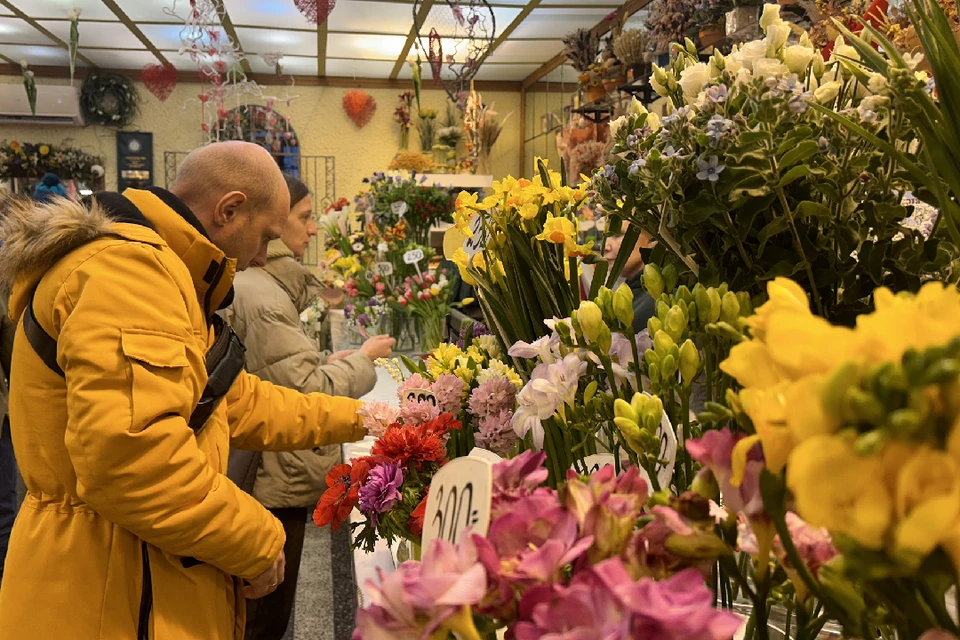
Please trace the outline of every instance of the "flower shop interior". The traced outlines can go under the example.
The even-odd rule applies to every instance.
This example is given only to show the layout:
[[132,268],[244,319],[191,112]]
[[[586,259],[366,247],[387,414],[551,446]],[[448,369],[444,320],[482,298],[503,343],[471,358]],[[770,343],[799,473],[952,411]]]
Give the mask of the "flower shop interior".
[[386,335],[396,342],[368,362],[376,374],[357,416],[368,436],[337,448],[309,506],[288,618],[273,639],[797,639],[831,638],[957,640],[960,636],[960,27],[956,0],[388,0],[0,0],[0,203],[172,186],[186,154],[203,145],[240,140],[258,145],[310,193],[310,245],[297,258],[317,290],[296,309],[307,349],[343,357]]

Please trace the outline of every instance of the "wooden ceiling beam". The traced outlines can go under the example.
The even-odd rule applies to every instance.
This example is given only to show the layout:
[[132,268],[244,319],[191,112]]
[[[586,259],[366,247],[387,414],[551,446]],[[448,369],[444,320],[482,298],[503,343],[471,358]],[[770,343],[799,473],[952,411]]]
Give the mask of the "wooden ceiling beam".
[[[222,0],[215,0],[222,27],[224,31],[234,44],[241,55],[241,67],[246,75],[252,75],[252,69],[248,60],[245,55],[237,33],[232,21]],[[261,78],[257,78],[258,83]]]
[[[19,9],[8,0],[0,0],[0,4],[12,12],[14,16],[26,22],[32,27],[44,34],[61,48],[65,49],[69,52],[69,44],[62,40]],[[93,61],[78,52],[77,58],[87,64],[93,67],[98,67]]]
[[396,79],[403,67],[409,54],[410,50],[417,38],[417,25],[424,23],[430,12],[434,4],[434,0],[423,0],[419,11],[414,18],[414,22],[407,36],[407,39],[390,75],[390,79]]
[[[599,37],[605,35],[622,21],[650,4],[653,0],[629,0],[615,11],[615,16],[605,18],[592,28],[593,32]],[[562,51],[535,71],[521,82],[525,90],[546,75],[563,64],[566,59],[566,53]]]
[[167,59],[153,43],[145,35],[139,28],[118,5],[114,0],[101,0],[117,17],[120,22],[131,31],[158,60],[163,64],[170,64]]
[[[257,82],[262,85],[289,85],[289,78],[294,77],[297,86],[313,86],[355,88],[394,89],[400,90],[409,88],[409,80],[377,78],[358,78],[334,76],[317,77],[310,75],[285,75],[279,78],[273,74],[260,74],[257,78]],[[519,91],[521,83],[517,81],[475,81],[477,91],[492,91],[514,92]],[[69,68],[62,66],[30,66],[37,78],[69,78]],[[0,64],[0,75],[20,76],[20,65],[16,63]],[[142,72],[138,69],[111,69],[102,70],[123,75],[138,81]],[[178,83],[200,83],[197,73],[180,71],[178,75]],[[443,91],[442,86],[435,86],[431,83],[424,83],[422,90],[427,91]],[[77,78],[82,78],[92,69],[78,68],[76,74]]]
[[317,71],[317,76],[322,77],[326,76],[327,45],[328,27],[328,20],[325,20],[317,25],[317,60],[318,64]]

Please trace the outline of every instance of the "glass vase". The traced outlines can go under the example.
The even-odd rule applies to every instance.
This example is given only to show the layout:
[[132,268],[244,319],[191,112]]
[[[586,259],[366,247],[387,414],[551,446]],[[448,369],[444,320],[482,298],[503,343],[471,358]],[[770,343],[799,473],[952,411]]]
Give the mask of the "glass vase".
[[425,354],[433,351],[443,342],[445,335],[445,317],[425,317],[420,319],[420,338],[420,351]]

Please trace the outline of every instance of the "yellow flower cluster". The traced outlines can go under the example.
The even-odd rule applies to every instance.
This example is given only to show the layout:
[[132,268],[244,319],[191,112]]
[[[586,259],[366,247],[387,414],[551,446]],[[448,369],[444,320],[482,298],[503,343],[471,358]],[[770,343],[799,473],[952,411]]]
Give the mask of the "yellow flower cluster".
[[[546,212],[542,231],[535,236],[538,240],[563,245],[566,256],[587,256],[593,253],[591,245],[577,245],[579,222],[574,215],[586,197],[588,186],[586,182],[576,187],[564,186],[561,173],[549,170],[546,177],[551,184],[545,185],[542,177],[538,175],[531,180],[509,176],[502,180],[493,182],[493,194],[481,200],[476,193],[462,191],[457,198],[454,216],[454,229],[462,235],[448,234],[451,238],[461,239],[457,247],[445,247],[445,255],[459,267],[461,276],[469,284],[477,284],[467,271],[468,266],[485,272],[486,264],[480,254],[470,257],[462,248],[462,238],[472,238],[474,233],[470,225],[476,215],[485,215],[489,217],[487,247],[490,247],[498,233],[496,226],[531,223]],[[498,261],[499,273],[503,273],[502,264]]]
[[730,403],[750,418],[757,434],[740,442],[734,452],[734,482],[742,478],[748,450],[759,440],[770,472],[784,470],[800,516],[815,526],[822,526],[871,550],[882,550],[905,566],[914,567],[938,546],[943,548],[960,568],[960,381],[955,360],[938,360],[938,355],[959,350],[960,291],[937,282],[925,284],[917,294],[894,294],[883,288],[875,293],[876,312],[859,316],[855,328],[838,327],[812,314],[804,291],[793,281],[779,278],[768,284],[769,301],[745,321],[752,338],[734,347],[720,368],[745,387]]
[[454,344],[446,343],[442,344],[429,355],[426,361],[428,375],[435,380],[442,374],[455,374],[469,386],[474,382],[481,383],[493,377],[504,377],[519,389],[523,386],[523,381],[513,368],[496,358],[491,358],[487,350],[479,346],[483,341],[478,338],[464,350]]

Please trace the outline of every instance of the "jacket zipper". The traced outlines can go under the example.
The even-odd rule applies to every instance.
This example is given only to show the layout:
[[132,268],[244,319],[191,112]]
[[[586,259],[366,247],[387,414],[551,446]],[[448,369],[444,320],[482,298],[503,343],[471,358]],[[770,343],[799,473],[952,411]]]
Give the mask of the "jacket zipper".
[[138,627],[138,640],[149,640],[149,620],[153,601],[151,571],[147,543],[141,540],[142,570],[142,585]]

